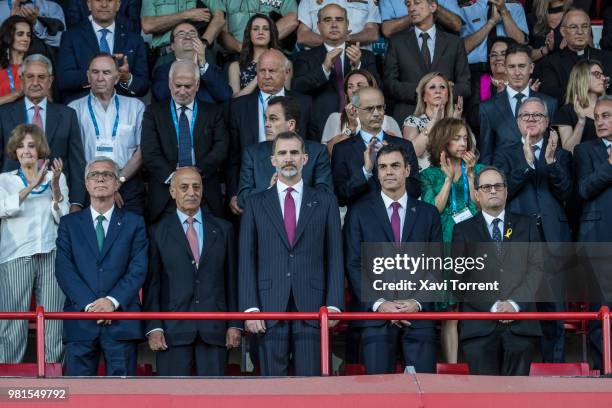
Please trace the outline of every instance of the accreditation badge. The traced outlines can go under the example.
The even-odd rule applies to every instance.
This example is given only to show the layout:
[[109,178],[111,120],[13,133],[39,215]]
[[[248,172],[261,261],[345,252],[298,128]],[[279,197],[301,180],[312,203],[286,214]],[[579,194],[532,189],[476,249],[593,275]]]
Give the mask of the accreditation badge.
[[455,223],[456,224],[457,224],[468,219],[472,218],[473,216],[470,210],[466,207],[461,211],[453,215],[453,219]]
[[106,139],[98,138],[96,142],[96,152],[99,153],[106,153],[106,154],[110,153],[112,154],[114,150],[113,141],[112,139]]

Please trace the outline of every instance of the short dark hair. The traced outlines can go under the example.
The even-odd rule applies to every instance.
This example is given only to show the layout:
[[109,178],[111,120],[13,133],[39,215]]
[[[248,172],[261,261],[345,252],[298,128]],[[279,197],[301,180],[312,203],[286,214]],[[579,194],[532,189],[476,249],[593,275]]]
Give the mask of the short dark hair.
[[278,141],[281,140],[288,140],[295,139],[299,140],[301,147],[302,153],[305,153],[305,144],[303,139],[300,135],[295,132],[291,131],[286,131],[288,132],[282,132],[278,134],[273,143],[272,150],[272,154],[274,155]]
[[528,56],[530,62],[533,62],[531,56],[531,49],[528,45],[515,43],[507,48],[506,53],[506,59],[507,59],[509,55],[524,53]]
[[198,30],[196,26],[190,22],[188,21],[181,21],[181,22],[177,24],[171,29],[170,34],[170,43],[172,44],[174,41],[174,32],[179,25],[187,24],[190,25],[198,32]]
[[492,47],[495,43],[505,43],[508,48],[517,44],[517,43],[513,38],[502,36],[496,36],[491,39],[487,41],[487,55],[489,55],[491,51]]
[[381,156],[393,153],[393,152],[397,152],[401,154],[405,166],[409,166],[409,159],[408,155],[406,151],[402,146],[395,144],[386,144],[388,145],[383,145],[377,153],[376,158],[377,163]]
[[498,168],[494,166],[484,166],[480,171],[475,174],[474,179],[474,188],[477,189],[480,185],[480,176],[484,173],[488,171],[492,171],[496,172],[502,177],[503,183],[507,185],[507,181],[506,176],[504,172]]
[[283,110],[284,116],[286,121],[294,120],[296,124],[296,130],[299,126],[300,115],[301,113],[299,103],[296,98],[289,96],[275,96],[268,101],[268,106],[276,104],[280,104]]

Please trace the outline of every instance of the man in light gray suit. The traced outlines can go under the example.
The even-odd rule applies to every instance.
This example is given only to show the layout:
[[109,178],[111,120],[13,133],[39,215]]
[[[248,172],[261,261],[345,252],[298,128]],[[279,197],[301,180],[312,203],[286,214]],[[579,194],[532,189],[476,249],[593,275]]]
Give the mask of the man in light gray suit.
[[[338,311],[343,305],[343,266],[342,243],[338,205],[333,195],[306,186],[302,178],[302,169],[308,158],[305,152],[303,140],[294,132],[279,133],[273,144],[272,163],[277,170],[278,177],[275,186],[249,197],[242,215],[240,234],[239,283],[239,309],[248,312],[283,312],[287,311],[316,312],[322,306],[327,306],[330,311]],[[247,331],[259,335],[258,342],[261,371],[264,376],[286,376],[289,372],[290,356],[293,356],[293,374],[299,376],[320,375],[320,349],[318,323],[311,321],[277,321],[247,320],[244,327]]]

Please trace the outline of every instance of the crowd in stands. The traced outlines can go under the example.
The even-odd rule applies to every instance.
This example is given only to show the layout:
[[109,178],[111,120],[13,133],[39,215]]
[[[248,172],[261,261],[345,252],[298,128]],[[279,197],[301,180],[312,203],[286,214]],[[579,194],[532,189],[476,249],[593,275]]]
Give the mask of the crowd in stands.
[[[371,312],[470,311],[511,312],[568,310],[566,302],[520,302],[512,294],[536,291],[526,282],[537,276],[549,277],[564,266],[562,257],[496,252],[499,276],[512,272],[510,288],[492,302],[458,301],[449,294],[442,302],[413,299],[362,299],[362,242],[502,243],[507,241],[612,243],[612,95],[612,8],[584,0],[1,0],[0,15],[0,311],[29,311],[31,299],[49,311],[100,312],[131,311],[303,311],[356,311]],[[95,376],[102,355],[108,375],[135,375],[138,343],[145,341],[155,354],[158,375],[225,375],[228,350],[247,344],[240,339],[248,333],[251,355],[264,376],[320,374],[319,328],[313,321],[217,321],[53,320],[47,324],[45,344],[47,362],[63,362],[66,375]],[[468,362],[472,374],[526,375],[536,353],[549,363],[565,361],[563,321],[445,321],[437,327],[433,320],[352,321],[346,343],[370,374],[393,372],[397,358],[418,372],[435,372],[436,361]],[[3,319],[0,323],[0,363],[19,363],[25,358],[28,322]],[[610,267],[605,256],[595,256],[589,266],[598,282],[603,302],[611,301]],[[600,44],[593,42],[592,17],[595,9],[604,22]],[[594,327],[591,338],[595,367],[601,360],[601,337]]]

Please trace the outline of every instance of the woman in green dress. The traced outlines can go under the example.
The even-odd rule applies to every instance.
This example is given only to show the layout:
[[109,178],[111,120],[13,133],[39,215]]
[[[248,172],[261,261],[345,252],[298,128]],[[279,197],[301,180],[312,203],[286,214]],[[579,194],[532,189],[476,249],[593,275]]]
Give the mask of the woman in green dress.
[[[455,224],[471,217],[478,211],[475,202],[474,175],[484,167],[476,162],[477,156],[474,137],[466,122],[462,119],[450,118],[444,118],[436,122],[429,134],[428,150],[430,157],[431,166],[420,173],[422,200],[435,206],[440,212],[444,242],[452,242],[453,228]],[[442,321],[441,332],[441,343],[447,362],[456,364],[458,345],[457,320]],[[454,302],[450,301],[436,304],[436,310],[445,311],[454,308]]]

